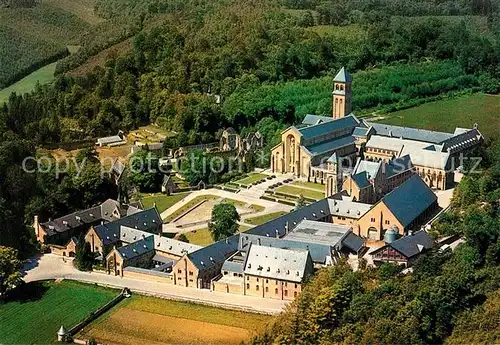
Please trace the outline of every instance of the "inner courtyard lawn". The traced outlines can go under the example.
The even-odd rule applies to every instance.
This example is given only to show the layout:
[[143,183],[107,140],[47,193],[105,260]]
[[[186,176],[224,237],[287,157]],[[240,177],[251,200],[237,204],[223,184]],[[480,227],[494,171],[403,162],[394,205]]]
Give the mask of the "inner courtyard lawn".
[[304,187],[316,190],[322,192],[324,192],[325,188],[325,185],[320,184],[311,182],[299,181],[294,181],[293,180],[292,185],[300,187]]
[[438,131],[453,132],[456,127],[472,128],[476,122],[479,126],[479,131],[487,138],[495,138],[500,132],[500,123],[499,119],[500,109],[500,95],[489,95],[477,93],[472,95],[464,96],[458,98],[427,103],[420,106],[407,109],[391,113],[383,116],[385,117],[379,121],[382,123],[419,128]]
[[[190,232],[184,233],[190,243],[195,244],[201,246],[207,246],[215,242],[212,240],[211,234],[208,228],[203,228],[201,229],[195,230]],[[243,225],[239,225],[239,232],[242,232],[247,230],[251,228],[250,227]]]
[[268,177],[268,175],[259,173],[252,173],[247,176],[247,177],[240,180],[235,181],[235,183],[241,184],[244,185],[249,185],[257,181],[264,179]]
[[155,202],[157,208],[160,213],[166,210],[190,194],[190,192],[186,192],[184,193],[173,194],[169,196],[162,194],[157,194],[153,196],[147,196],[142,199],[142,202],[145,209],[152,208]]
[[279,212],[271,213],[260,216],[245,219],[245,223],[251,224],[254,225],[260,225],[270,221],[279,217],[287,213],[288,212],[281,211]]
[[58,330],[63,324],[67,330],[81,321],[92,312],[118,295],[119,291],[70,281],[63,281],[59,283],[54,282],[32,283],[26,284],[10,295],[5,303],[0,303],[0,344],[45,344],[56,343]]
[[207,306],[161,299],[137,295],[133,295],[130,299],[124,301],[82,331],[82,338],[94,337],[97,341],[109,344],[119,344],[123,345],[136,344],[218,344],[225,345],[236,344],[250,340],[251,336],[264,327],[273,318],[269,316],[222,309]]
[[317,200],[325,198],[325,194],[324,191],[319,191],[303,188],[296,186],[285,185],[277,188],[276,191],[279,192],[297,196],[303,195],[305,197]]
[[199,203],[204,200],[210,200],[219,198],[218,196],[214,195],[204,195],[196,197],[195,198],[185,204],[181,207],[174,211],[174,212],[164,219],[165,222],[170,222]]

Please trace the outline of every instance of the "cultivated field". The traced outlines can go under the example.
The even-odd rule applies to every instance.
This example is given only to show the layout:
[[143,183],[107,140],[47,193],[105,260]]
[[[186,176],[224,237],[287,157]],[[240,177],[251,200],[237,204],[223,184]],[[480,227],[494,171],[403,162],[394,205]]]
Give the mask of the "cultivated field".
[[51,282],[37,283],[31,283],[24,286],[7,300],[6,304],[0,304],[0,344],[47,344],[56,342],[56,333],[62,324],[68,329],[82,320],[92,312],[109,301],[120,292],[117,291],[69,281],[64,281],[60,283]]
[[134,295],[131,299],[122,302],[116,307],[82,331],[81,337],[86,338],[94,337],[97,341],[109,344],[131,345],[140,344],[176,344],[180,345],[203,344],[225,345],[236,344],[249,340],[251,336],[261,329],[272,319],[268,316],[240,312],[187,303],[165,300],[149,297]]
[[413,127],[440,131],[453,132],[456,127],[472,128],[475,123],[479,124],[479,129],[486,138],[495,138],[500,132],[500,95],[488,95],[480,93],[468,96],[464,96],[456,99],[445,100],[424,104],[420,106],[388,114],[380,122],[396,125]]

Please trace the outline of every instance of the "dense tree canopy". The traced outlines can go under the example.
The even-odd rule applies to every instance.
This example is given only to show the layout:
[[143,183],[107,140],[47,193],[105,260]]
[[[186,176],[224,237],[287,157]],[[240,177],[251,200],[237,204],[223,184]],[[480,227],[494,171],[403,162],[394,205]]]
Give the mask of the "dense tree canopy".
[[240,218],[235,206],[233,204],[225,203],[221,203],[214,206],[212,212],[211,220],[209,224],[209,230],[211,234],[214,241],[218,241],[226,238],[238,232],[238,222]]

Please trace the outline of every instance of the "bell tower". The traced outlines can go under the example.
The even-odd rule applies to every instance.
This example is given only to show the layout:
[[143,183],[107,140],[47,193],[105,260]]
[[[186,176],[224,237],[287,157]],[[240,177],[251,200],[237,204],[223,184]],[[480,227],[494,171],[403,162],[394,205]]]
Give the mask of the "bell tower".
[[333,90],[332,94],[333,98],[333,118],[338,119],[348,115],[352,112],[352,77],[343,66],[342,68],[335,77],[333,81]]

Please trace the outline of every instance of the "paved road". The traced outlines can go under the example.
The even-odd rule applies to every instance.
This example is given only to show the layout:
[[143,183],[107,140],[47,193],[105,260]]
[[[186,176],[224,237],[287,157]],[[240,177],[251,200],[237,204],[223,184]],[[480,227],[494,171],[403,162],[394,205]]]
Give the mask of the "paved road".
[[215,292],[204,289],[187,288],[174,285],[153,282],[136,279],[116,277],[99,272],[82,272],[75,269],[68,258],[65,263],[62,257],[50,254],[45,254],[38,258],[32,260],[32,263],[25,266],[25,273],[24,281],[29,282],[42,280],[67,279],[120,288],[127,287],[134,292],[145,294],[167,299],[182,300],[198,303],[212,305],[232,309],[236,309],[271,314],[276,314],[282,311],[287,302],[279,300],[265,299],[256,297]]

